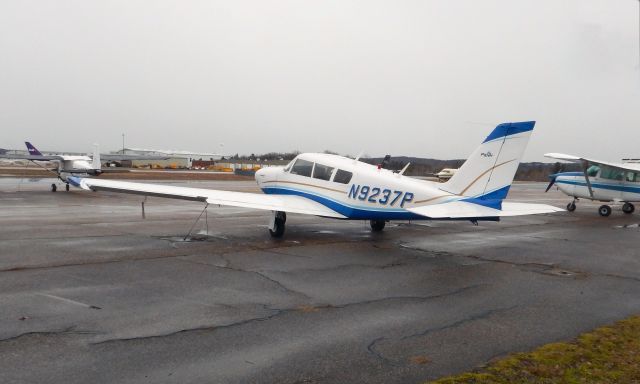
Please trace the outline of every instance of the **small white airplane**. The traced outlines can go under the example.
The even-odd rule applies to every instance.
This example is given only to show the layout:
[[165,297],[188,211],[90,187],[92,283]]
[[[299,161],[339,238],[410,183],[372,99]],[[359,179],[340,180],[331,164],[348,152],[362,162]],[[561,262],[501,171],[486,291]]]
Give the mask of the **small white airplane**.
[[479,221],[498,221],[502,217],[557,212],[563,210],[549,205],[504,202],[535,124],[535,121],[499,124],[447,183],[430,182],[404,176],[404,170],[396,172],[338,155],[311,153],[300,154],[285,167],[269,167],[256,171],[256,180],[264,194],[203,189],[74,177],[67,178],[74,185],[83,189],[97,191],[101,190],[199,201],[208,203],[273,211],[268,228],[272,237],[281,237],[285,231],[286,213],[296,213],[351,220],[369,220],[372,231],[381,231],[389,220],[469,220],[475,224]]
[[434,175],[437,176],[440,181],[445,181],[450,179],[457,171],[457,169],[448,168],[444,168],[439,172]]
[[[557,153],[550,153],[543,155],[546,157],[573,162],[582,163],[583,172],[563,172],[550,175],[550,183],[546,190],[548,191],[554,184],[558,186],[559,190],[574,199],[567,206],[567,210],[571,212],[576,209],[576,201],[583,198],[595,201],[621,203],[623,212],[629,214],[633,213],[636,207],[631,203],[640,201],[640,163],[627,162],[623,163],[607,162],[570,155]],[[598,211],[601,216],[605,217],[610,215],[612,210],[610,206],[605,204],[599,207]]]
[[[94,150],[93,157],[83,156],[57,155],[44,155],[39,151],[29,142],[24,142],[30,155],[8,155],[6,154],[0,155],[1,158],[16,160],[28,160],[50,172],[62,181],[66,183],[66,190],[69,191],[69,184],[68,177],[72,175],[83,176],[98,176],[102,173],[100,160],[100,156],[97,145],[94,145]],[[57,163],[57,167],[54,169],[47,168],[38,163],[42,162],[52,162]],[[54,192],[58,189],[54,182],[51,186],[51,191]]]
[[[69,191],[69,176],[80,176],[84,177],[91,176],[98,176],[104,172],[101,167],[101,155],[97,144],[94,144],[93,156],[63,155],[58,154],[44,155],[29,142],[24,142],[30,155],[0,155],[1,158],[16,160],[28,160],[50,172],[63,182],[65,183],[66,190]],[[117,155],[110,154],[102,156],[110,160],[155,159],[165,159],[165,157],[155,157],[132,155]],[[39,164],[39,162],[52,162],[57,163],[57,167],[53,169],[46,168]],[[51,183],[51,192],[57,192],[57,184]]]

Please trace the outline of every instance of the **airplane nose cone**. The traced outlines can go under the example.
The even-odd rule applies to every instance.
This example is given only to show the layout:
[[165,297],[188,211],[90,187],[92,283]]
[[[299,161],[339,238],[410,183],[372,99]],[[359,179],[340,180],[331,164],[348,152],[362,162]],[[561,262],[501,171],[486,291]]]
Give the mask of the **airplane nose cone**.
[[259,185],[267,179],[267,176],[269,172],[268,168],[262,168],[258,170],[257,170],[255,174],[255,179],[256,181]]

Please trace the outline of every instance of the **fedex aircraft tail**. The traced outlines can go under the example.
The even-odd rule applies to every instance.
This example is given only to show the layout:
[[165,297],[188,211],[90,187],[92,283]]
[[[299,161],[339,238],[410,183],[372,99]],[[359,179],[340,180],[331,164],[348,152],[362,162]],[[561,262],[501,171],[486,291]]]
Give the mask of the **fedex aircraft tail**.
[[526,122],[504,123],[497,126],[482,143],[469,157],[459,170],[447,182],[442,185],[441,189],[451,193],[476,199],[500,201],[506,197],[526,147],[535,124],[534,120]]
[[42,153],[35,148],[30,142],[25,142],[25,144],[27,148],[30,155],[37,156],[42,156]]

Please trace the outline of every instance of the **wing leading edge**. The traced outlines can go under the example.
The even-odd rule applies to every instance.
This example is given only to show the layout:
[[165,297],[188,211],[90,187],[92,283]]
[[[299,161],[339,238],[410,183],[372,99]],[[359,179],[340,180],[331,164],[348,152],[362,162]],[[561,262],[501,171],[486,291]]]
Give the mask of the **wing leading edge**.
[[305,214],[344,219],[346,217],[319,203],[300,196],[288,195],[269,195],[258,193],[252,193],[216,190],[198,188],[171,186],[154,184],[140,183],[73,177],[68,177],[69,181],[74,185],[82,189],[96,191],[100,190],[143,195],[206,202],[210,204],[284,212]]
[[572,155],[557,153],[548,153],[544,155],[545,157],[572,162],[586,162],[590,164],[602,165],[611,167],[616,168],[627,171],[640,171],[640,165],[636,163],[617,163],[605,161],[598,160],[589,158],[580,157]]

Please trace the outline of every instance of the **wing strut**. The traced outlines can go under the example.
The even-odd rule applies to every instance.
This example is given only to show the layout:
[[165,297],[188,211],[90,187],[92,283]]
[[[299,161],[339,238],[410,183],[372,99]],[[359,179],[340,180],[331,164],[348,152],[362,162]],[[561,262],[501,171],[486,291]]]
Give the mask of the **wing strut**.
[[591,184],[589,177],[588,172],[589,163],[588,160],[582,160],[581,162],[583,167],[583,171],[585,178],[588,190],[589,190],[590,197],[593,198],[593,192]]
[[184,242],[189,237],[195,226],[198,222],[203,214],[205,214],[206,226],[206,232],[208,236],[208,221],[207,210],[209,203],[206,203],[204,208],[189,230],[189,231],[185,236],[183,239]]

